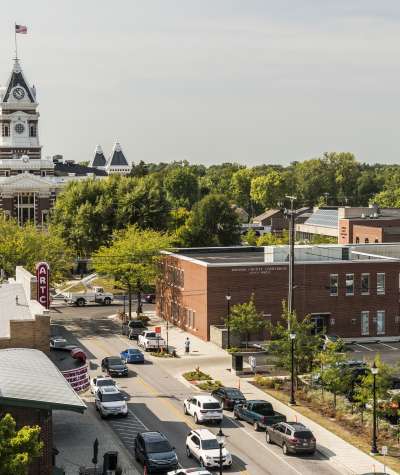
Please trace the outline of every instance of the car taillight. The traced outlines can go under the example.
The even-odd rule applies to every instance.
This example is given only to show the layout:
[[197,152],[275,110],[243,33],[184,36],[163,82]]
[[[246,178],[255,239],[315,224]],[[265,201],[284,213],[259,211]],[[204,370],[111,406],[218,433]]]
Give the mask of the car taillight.
[[230,399],[226,399],[226,402],[229,403],[234,402]]
[[290,437],[288,440],[292,443],[296,444],[300,442],[300,440],[294,437]]

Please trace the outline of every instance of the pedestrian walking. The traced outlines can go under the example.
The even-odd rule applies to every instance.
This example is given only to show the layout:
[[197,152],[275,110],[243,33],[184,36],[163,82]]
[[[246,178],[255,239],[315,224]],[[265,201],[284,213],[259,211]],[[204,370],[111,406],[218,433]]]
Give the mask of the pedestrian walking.
[[185,344],[185,354],[189,354],[190,350],[190,341],[189,337],[186,337]]

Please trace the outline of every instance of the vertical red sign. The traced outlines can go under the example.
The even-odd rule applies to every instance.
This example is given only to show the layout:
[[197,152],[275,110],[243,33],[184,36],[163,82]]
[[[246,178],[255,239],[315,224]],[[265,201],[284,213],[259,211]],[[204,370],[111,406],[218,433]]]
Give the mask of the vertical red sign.
[[41,262],[36,265],[37,289],[37,301],[47,309],[49,309],[50,304],[49,291],[49,265],[45,262]]

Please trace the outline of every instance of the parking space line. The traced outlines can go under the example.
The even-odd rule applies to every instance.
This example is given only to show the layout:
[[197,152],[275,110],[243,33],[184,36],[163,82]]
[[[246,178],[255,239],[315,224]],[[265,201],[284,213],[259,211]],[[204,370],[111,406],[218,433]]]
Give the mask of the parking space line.
[[389,348],[392,350],[399,350],[399,348],[394,347],[388,344],[381,342],[380,343],[380,344]]
[[368,351],[373,352],[374,350],[363,345],[358,343],[356,343],[354,344]]

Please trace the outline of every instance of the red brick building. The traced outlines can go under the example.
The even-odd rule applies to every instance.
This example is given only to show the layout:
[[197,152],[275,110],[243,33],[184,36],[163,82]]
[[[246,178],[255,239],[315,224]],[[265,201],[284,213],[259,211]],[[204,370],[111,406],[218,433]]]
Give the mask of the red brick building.
[[[317,331],[323,331],[351,339],[392,339],[400,335],[399,285],[400,267],[400,244],[388,245],[355,245],[351,246],[333,245],[297,246],[295,254],[294,289],[294,307],[300,317],[310,314]],[[157,289],[157,314],[205,340],[210,339],[210,326],[222,324],[227,314],[227,304],[226,295],[231,295],[231,305],[248,301],[253,293],[257,308],[266,320],[276,322],[280,319],[283,300],[287,299],[288,287],[288,246],[272,246],[266,247],[201,248],[183,249],[165,255],[163,274]],[[266,335],[254,335],[259,338]]]

